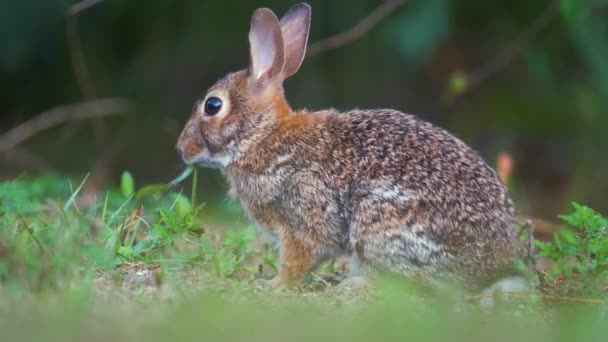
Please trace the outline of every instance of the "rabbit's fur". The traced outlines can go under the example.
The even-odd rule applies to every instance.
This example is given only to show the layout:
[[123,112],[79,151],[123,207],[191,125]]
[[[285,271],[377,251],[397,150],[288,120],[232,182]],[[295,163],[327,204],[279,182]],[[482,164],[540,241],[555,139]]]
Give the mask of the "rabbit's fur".
[[[397,110],[293,111],[283,96],[282,82],[299,68],[305,54],[310,18],[310,6],[301,4],[291,8],[281,21],[268,9],[257,9],[253,15],[249,37],[251,55],[249,68],[226,76],[209,89],[204,99],[195,108],[179,139],[178,146],[184,160],[221,169],[229,181],[232,195],[240,199],[251,218],[277,238],[280,246],[280,271],[271,284],[289,284],[301,279],[323,260],[342,255],[350,255],[367,268],[388,270],[431,284],[455,281],[469,288],[477,288],[511,272],[516,252],[513,205],[507,189],[494,172],[473,149],[444,130]],[[214,115],[208,114],[205,102],[213,96],[222,101],[221,109]]]

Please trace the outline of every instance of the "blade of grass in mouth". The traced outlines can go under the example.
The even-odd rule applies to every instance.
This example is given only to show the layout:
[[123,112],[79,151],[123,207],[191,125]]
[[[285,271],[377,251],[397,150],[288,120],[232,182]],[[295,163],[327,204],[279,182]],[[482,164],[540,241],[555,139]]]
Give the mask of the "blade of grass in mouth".
[[195,166],[193,165],[189,165],[183,170],[181,174],[174,179],[168,183],[168,188],[170,188],[174,187],[185,180],[186,179],[192,174],[195,168]]

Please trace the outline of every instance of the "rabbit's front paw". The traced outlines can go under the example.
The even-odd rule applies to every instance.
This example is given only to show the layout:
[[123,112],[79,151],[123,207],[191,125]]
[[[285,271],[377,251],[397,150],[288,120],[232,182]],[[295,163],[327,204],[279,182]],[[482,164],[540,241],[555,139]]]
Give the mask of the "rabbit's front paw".
[[272,289],[276,289],[287,285],[287,283],[279,273],[278,275],[271,279],[272,280],[267,281],[267,286]]

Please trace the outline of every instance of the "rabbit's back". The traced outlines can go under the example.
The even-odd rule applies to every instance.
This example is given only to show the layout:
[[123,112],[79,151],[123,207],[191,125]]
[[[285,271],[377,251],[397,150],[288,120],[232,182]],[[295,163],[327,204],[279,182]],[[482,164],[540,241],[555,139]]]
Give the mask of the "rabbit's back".
[[386,202],[406,202],[411,201],[425,203],[438,212],[432,217],[443,217],[455,223],[474,224],[501,219],[513,219],[513,205],[508,191],[493,169],[484,162],[477,152],[446,131],[411,115],[392,110],[376,110],[372,111],[353,111],[341,114],[333,114],[326,127],[336,146],[331,146],[330,168],[326,168],[329,180],[346,178],[350,180],[349,186],[370,192],[370,196]]

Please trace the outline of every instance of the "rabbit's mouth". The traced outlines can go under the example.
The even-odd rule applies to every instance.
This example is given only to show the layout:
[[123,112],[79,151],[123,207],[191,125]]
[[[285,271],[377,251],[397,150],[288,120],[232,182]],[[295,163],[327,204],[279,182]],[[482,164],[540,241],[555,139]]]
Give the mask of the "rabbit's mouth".
[[216,153],[210,153],[209,149],[204,149],[202,152],[184,161],[188,164],[197,164],[201,166],[210,168],[223,169],[227,167],[233,160],[232,156],[228,153],[224,153],[220,152]]
[[205,147],[198,153],[191,157],[184,159],[187,164],[197,164],[204,167],[219,169],[223,169],[229,166],[234,159],[236,144],[233,139],[226,147],[222,149],[210,149],[209,147]]

